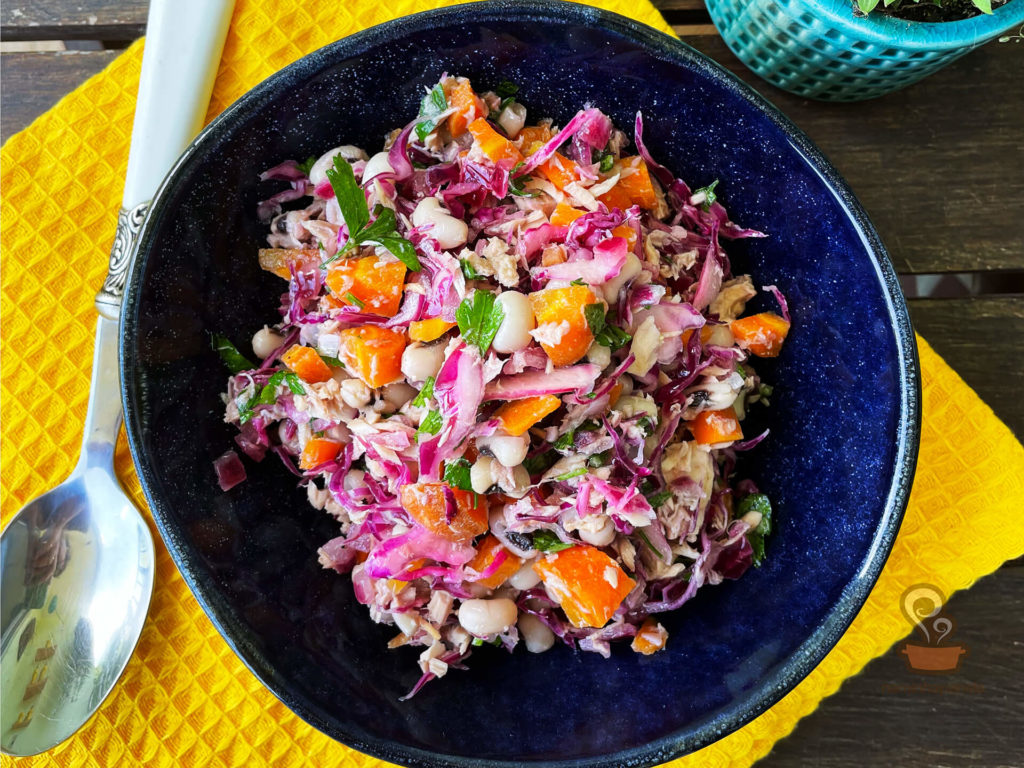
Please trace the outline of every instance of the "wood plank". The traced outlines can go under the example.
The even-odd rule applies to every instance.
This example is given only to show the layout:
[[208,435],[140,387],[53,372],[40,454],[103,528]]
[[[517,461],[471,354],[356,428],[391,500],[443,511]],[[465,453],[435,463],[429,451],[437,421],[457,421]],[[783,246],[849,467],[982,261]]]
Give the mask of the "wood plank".
[[13,133],[25,127],[40,114],[48,109],[77,85],[109,64],[121,52],[104,50],[100,51],[75,51],[3,54],[0,58],[0,142],[5,141]]
[[77,39],[110,40],[131,40],[143,35],[149,0],[76,0],[72,3],[47,0],[9,0],[0,9],[0,35],[4,40]]
[[900,273],[918,273],[1022,268],[1024,261],[1024,203],[1024,142],[1020,128],[1024,123],[1024,86],[1019,45],[991,43],[973,52],[934,75],[902,91],[875,100],[851,104],[827,104],[804,99],[774,88],[745,68],[718,36],[685,36],[685,41],[738,75],[773,102],[812,138],[848,181],[878,229]]
[[1024,358],[1021,354],[1021,340],[1024,336],[1024,295],[967,299],[915,299],[908,302],[912,319],[916,329],[983,399],[1019,438],[1024,437],[1024,399],[1020,396],[1024,388]]
[[1019,652],[1024,631],[1024,568],[1005,568],[951,598],[945,612],[956,624],[945,644],[963,644],[968,652],[955,674],[927,675],[910,671],[899,651],[902,643],[872,663],[858,676],[846,681],[836,695],[824,700],[816,711],[802,720],[792,735],[778,743],[771,754],[758,764],[758,768],[848,768],[852,766],[899,766],[903,768],[960,768],[964,766],[1020,766],[1024,745],[1024,656]]

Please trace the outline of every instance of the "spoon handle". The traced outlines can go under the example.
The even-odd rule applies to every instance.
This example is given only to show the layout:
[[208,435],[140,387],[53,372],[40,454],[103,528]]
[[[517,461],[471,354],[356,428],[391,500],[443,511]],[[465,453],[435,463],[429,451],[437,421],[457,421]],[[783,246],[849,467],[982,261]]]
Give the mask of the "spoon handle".
[[123,197],[106,279],[96,298],[97,309],[104,318],[117,320],[134,246],[149,204],[160,183],[182,151],[203,125],[235,0],[152,0],[149,10],[143,60]]
[[118,351],[118,321],[99,316],[97,322],[90,390],[81,451],[76,471],[83,470],[93,467],[112,468],[114,448],[122,420],[122,410],[119,386]]

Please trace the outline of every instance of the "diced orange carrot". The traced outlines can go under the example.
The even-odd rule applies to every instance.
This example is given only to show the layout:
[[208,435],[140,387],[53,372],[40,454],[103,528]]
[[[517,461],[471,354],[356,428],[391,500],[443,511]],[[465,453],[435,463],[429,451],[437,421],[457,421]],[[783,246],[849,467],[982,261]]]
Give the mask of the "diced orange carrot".
[[269,248],[267,249],[259,249],[258,255],[259,263],[262,269],[273,273],[285,279],[290,279],[291,275],[288,264],[293,262],[298,270],[310,269],[318,265],[322,259],[318,250],[306,248],[291,249],[279,248]]
[[617,382],[610,391],[609,396],[609,406],[613,408],[623,392],[623,385],[621,382]]
[[[711,336],[713,330],[713,326],[705,325],[700,330],[701,343],[707,343]],[[691,329],[683,332],[681,336],[681,340],[684,346],[687,345],[695,330]]]
[[542,347],[556,366],[569,365],[576,362],[585,355],[594,338],[591,332],[584,313],[584,306],[599,302],[588,286],[568,286],[563,288],[552,288],[533,293],[529,295],[537,326],[548,325],[563,328],[560,338],[554,343],[541,342]]
[[524,156],[531,156],[553,137],[548,126],[529,126],[522,129],[518,135],[516,140],[520,142],[521,152]]
[[743,439],[743,431],[732,406],[721,410],[700,412],[692,421],[688,422],[688,426],[698,444],[715,444]]
[[556,151],[552,157],[540,165],[539,169],[543,174],[557,189],[561,190],[569,184],[577,180],[576,170],[577,164]]
[[483,102],[474,91],[469,79],[461,78],[448,78],[443,86],[448,105],[458,110],[448,117],[448,129],[453,137],[458,137],[465,133],[470,122],[488,113]]
[[430,318],[422,321],[411,321],[409,327],[409,336],[411,341],[428,342],[433,341],[439,338],[445,333],[457,324],[448,322],[441,318]]
[[586,214],[586,211],[574,208],[563,202],[559,202],[556,207],[550,218],[550,223],[559,226],[567,226],[580,217]]
[[760,357],[775,357],[779,355],[784,341],[790,329],[790,323],[775,313],[765,312],[738,319],[730,323],[730,328],[739,346],[748,350],[753,354]]
[[577,627],[603,627],[635,585],[635,581],[626,574],[615,560],[593,546],[581,545],[547,555],[534,562],[533,569],[542,579],[548,592],[561,606],[571,623]]
[[641,156],[633,156],[620,159],[616,166],[616,170],[622,175],[614,187],[606,193],[598,198],[611,208],[619,208],[624,210],[634,204],[646,209],[656,208],[657,198],[646,164]]
[[523,560],[505,548],[493,534],[489,534],[476,546],[476,556],[466,565],[479,573],[484,572],[503,551],[505,557],[492,574],[483,579],[479,579],[475,582],[491,589],[496,589],[521,568]]
[[404,484],[400,490],[400,500],[403,507],[415,521],[437,535],[454,541],[465,542],[486,531],[488,527],[487,497],[458,489],[450,489],[455,501],[455,510],[450,520],[447,519],[446,484],[438,482]]
[[401,368],[401,360],[406,344],[405,336],[401,331],[368,324],[341,331],[342,340],[340,354],[348,369],[369,386],[375,388],[395,381],[402,377]]
[[293,372],[303,380],[310,383],[317,383],[326,381],[332,377],[332,372],[330,368],[313,348],[296,345],[289,348],[281,357],[282,362]]
[[620,237],[626,240],[628,249],[631,253],[634,250],[637,239],[636,230],[631,226],[625,224],[614,228],[611,231],[613,237]]
[[650,655],[664,648],[668,637],[667,630],[652,617],[648,617],[643,623],[631,643],[631,649],[644,655]]
[[406,266],[401,262],[390,257],[371,256],[355,259],[341,260],[330,267],[325,281],[331,292],[331,300],[336,306],[355,305],[365,312],[390,317],[397,313],[401,302],[406,272]]
[[342,444],[336,441],[318,438],[312,438],[306,444],[300,456],[299,463],[300,469],[307,470],[334,459],[341,450]]
[[513,143],[493,129],[486,119],[478,118],[469,124],[468,129],[473,136],[477,145],[484,154],[495,163],[510,168],[523,160],[523,156]]
[[537,395],[507,402],[498,409],[494,415],[501,423],[504,430],[509,434],[515,436],[521,435],[534,425],[558,409],[563,402],[556,395]]
[[556,264],[567,262],[567,254],[564,245],[553,243],[544,247],[542,254],[541,261],[542,266],[552,266]]

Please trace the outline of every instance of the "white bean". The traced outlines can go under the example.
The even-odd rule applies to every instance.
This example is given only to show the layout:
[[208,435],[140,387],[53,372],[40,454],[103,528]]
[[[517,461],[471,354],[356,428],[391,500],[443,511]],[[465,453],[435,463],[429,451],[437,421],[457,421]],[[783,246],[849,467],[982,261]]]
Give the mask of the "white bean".
[[504,493],[515,498],[521,498],[525,496],[531,485],[529,473],[524,466],[521,464],[511,468],[507,467],[495,468],[494,475],[499,486]]
[[514,467],[521,464],[525,460],[529,446],[529,439],[528,435],[513,436],[499,432],[489,437],[479,438],[476,443],[476,447],[482,454],[491,456],[501,464],[507,467]]
[[542,653],[548,650],[553,646],[555,638],[554,633],[536,617],[531,614],[525,613],[519,617],[518,624],[519,633],[525,643],[527,650],[533,653]]
[[370,402],[372,394],[371,390],[365,383],[358,379],[350,378],[341,382],[340,387],[342,400],[348,405],[357,409],[366,405]]
[[394,170],[390,163],[389,158],[389,152],[379,152],[372,156],[367,163],[364,169],[362,177],[363,183],[372,179],[382,173],[393,173]]
[[403,353],[401,363],[401,372],[411,381],[419,382],[437,374],[444,361],[444,344],[438,344],[426,345],[416,342],[406,347]]
[[505,291],[498,296],[495,303],[504,311],[504,317],[492,342],[492,349],[501,354],[509,354],[528,347],[532,340],[529,332],[535,328],[535,319],[529,299],[523,294],[517,291]]
[[257,331],[252,340],[252,345],[254,353],[259,359],[265,359],[278,348],[283,340],[282,336],[265,325],[261,330]]
[[385,386],[383,389],[383,401],[393,410],[397,410],[410,400],[416,396],[418,390],[403,382],[397,382]]
[[639,275],[642,270],[642,265],[639,259],[632,252],[627,255],[626,261],[618,275],[604,284],[602,288],[605,300],[611,305],[616,305],[620,291],[625,284]]
[[540,577],[532,567],[532,561],[528,561],[514,574],[509,577],[508,584],[514,588],[520,590],[528,590],[538,585],[541,581]]
[[507,134],[510,139],[515,139],[525,124],[527,112],[525,106],[516,102],[513,102],[503,109],[499,115],[497,122]]
[[586,354],[588,362],[598,365],[602,369],[606,368],[611,363],[611,351],[609,347],[594,342],[589,348]]
[[347,161],[366,160],[367,156],[365,152],[357,147],[349,145],[343,145],[334,148],[323,154],[312,166],[309,173],[309,180],[314,186],[318,186],[327,180],[326,174],[327,170],[333,167],[334,156],[340,155]]
[[616,534],[615,526],[611,519],[606,516],[603,519],[601,527],[596,530],[590,530],[584,527],[578,530],[578,534],[582,540],[594,546],[601,547],[609,545],[614,539]]
[[517,606],[511,599],[503,598],[495,599],[471,599],[463,601],[458,611],[458,617],[460,625],[474,636],[485,637],[504,632],[517,622],[518,611]]
[[442,250],[450,250],[465,245],[468,235],[468,225],[460,219],[456,219],[440,206],[440,201],[435,197],[427,197],[419,202],[411,217],[413,225],[417,227],[430,225],[429,235],[437,241]]
[[472,489],[475,493],[484,494],[491,488],[494,483],[493,467],[494,459],[486,456],[479,456],[472,466],[470,472],[470,477]]

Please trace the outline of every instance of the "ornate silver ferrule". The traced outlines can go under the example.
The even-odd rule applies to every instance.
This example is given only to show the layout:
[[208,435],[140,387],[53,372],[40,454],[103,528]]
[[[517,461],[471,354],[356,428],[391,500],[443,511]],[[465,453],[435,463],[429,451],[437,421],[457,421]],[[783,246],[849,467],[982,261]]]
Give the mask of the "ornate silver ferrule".
[[138,237],[150,203],[146,201],[137,205],[130,209],[120,208],[115,236],[110,254],[108,272],[102,288],[97,295],[95,302],[98,311],[103,317],[117,321],[119,317],[128,271],[134,257]]

